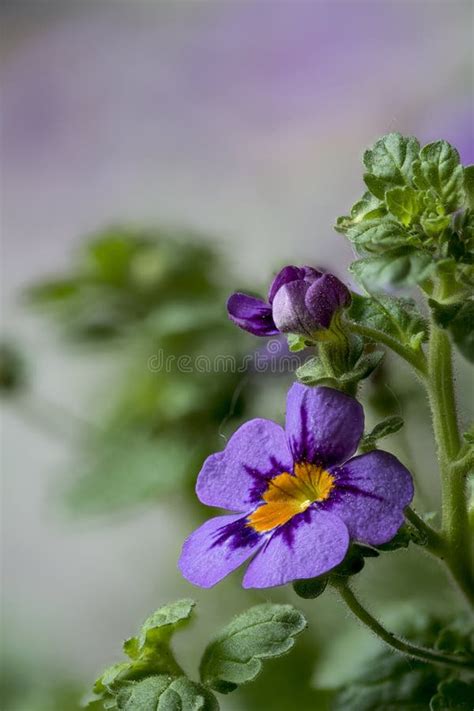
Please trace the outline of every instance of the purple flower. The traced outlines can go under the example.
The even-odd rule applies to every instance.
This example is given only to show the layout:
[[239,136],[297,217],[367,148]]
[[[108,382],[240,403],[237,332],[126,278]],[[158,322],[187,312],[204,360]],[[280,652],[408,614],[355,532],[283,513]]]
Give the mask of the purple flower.
[[227,509],[234,513],[210,519],[188,537],[184,544],[179,565],[185,578],[202,587],[211,587],[253,556],[243,579],[244,588],[265,588],[322,575],[336,566],[344,559],[351,539],[371,545],[382,544],[392,539],[404,521],[404,509],[414,497],[411,473],[392,455],[379,449],[350,459],[357,449],[364,427],[363,409],[356,399],[334,389],[294,384],[289,391],[287,400],[286,431],[278,424],[264,419],[254,419],[241,426],[229,441],[224,451],[212,455],[206,460],[198,478],[196,490],[200,501],[210,506]]
[[242,293],[234,293],[229,299],[227,305],[229,318],[241,328],[257,336],[270,336],[279,333],[293,333],[312,338],[317,331],[329,328],[335,313],[350,304],[351,300],[350,292],[344,284],[332,274],[324,273],[307,266],[302,267],[286,266],[275,277],[269,289],[268,302]]

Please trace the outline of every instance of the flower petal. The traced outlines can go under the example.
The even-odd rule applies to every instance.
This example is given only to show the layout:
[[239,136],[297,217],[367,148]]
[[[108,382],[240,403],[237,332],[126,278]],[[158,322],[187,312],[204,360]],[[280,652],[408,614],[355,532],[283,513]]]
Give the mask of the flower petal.
[[333,496],[325,504],[325,508],[341,517],[348,527],[351,538],[360,542],[376,545],[384,543],[392,539],[404,521],[404,509],[412,500],[414,493],[413,481],[410,473],[395,456],[385,451],[375,450],[354,458],[332,473],[336,475],[336,483]]
[[334,275],[328,273],[324,274],[310,286],[306,293],[305,302],[306,307],[311,314],[314,320],[323,328],[328,328],[335,312],[341,308],[349,305],[351,301],[351,294],[347,287]]
[[293,461],[288,447],[284,430],[281,426],[269,420],[261,419],[253,419],[240,427],[230,439],[225,449],[207,458],[197,480],[196,491],[201,503],[234,511],[247,511],[251,506],[260,501],[261,495],[266,488],[268,480],[285,471],[292,471]]
[[345,556],[349,545],[349,534],[345,525],[337,515],[320,510],[315,506],[296,516],[287,524],[276,530],[248,567],[243,580],[243,588],[264,588],[282,585],[294,580],[316,577],[327,572],[339,564]]
[[292,265],[290,265],[283,268],[274,278],[270,286],[268,294],[268,300],[271,305],[276,293],[283,285],[300,279],[304,279],[305,275],[304,268],[300,268]]
[[230,319],[241,328],[257,336],[266,336],[278,334],[278,330],[275,325],[273,320],[271,307],[262,300],[242,293],[234,293],[229,299],[227,303],[227,309]]
[[201,587],[208,588],[214,585],[237,568],[255,552],[264,543],[268,536],[260,536],[247,525],[246,517],[240,515],[221,516],[210,519],[195,531],[185,540],[178,565],[184,577],[190,582]]
[[325,387],[310,387],[295,383],[289,390],[287,398],[286,431],[290,448],[296,461],[306,461],[320,464],[326,467],[346,461],[356,450],[363,432],[364,424],[363,408],[357,400],[337,390]]
[[283,285],[279,288],[274,297],[272,306],[272,310],[274,322],[281,333],[295,333],[310,337],[317,329],[317,323],[307,308],[305,301],[307,292],[310,287],[309,283],[304,280],[298,280]]

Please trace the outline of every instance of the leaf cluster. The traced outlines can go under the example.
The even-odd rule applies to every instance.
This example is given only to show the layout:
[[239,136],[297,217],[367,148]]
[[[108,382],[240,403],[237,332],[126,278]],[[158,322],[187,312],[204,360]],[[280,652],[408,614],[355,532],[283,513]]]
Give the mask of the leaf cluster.
[[170,646],[172,635],[190,621],[194,604],[193,600],[181,600],[158,609],[144,624],[138,636],[127,640],[122,648],[130,660],[108,667],[94,685],[94,697],[86,707],[92,711],[218,711],[219,705],[214,692],[229,693],[257,676],[261,670],[263,660],[287,653],[293,646],[295,636],[304,630],[306,622],[302,614],[290,605],[262,604],[250,608],[236,617],[213,638],[204,651],[200,666],[200,683],[190,680],[176,661]]
[[361,284],[375,286],[388,283],[398,286],[410,286],[428,281],[447,265],[455,271],[458,282],[473,282],[473,243],[474,237],[472,215],[474,189],[473,166],[462,167],[457,150],[445,141],[436,141],[421,148],[417,139],[391,132],[377,141],[364,155],[364,181],[368,191],[354,204],[349,215],[337,219],[336,229],[346,235],[362,258],[352,263],[350,270]]

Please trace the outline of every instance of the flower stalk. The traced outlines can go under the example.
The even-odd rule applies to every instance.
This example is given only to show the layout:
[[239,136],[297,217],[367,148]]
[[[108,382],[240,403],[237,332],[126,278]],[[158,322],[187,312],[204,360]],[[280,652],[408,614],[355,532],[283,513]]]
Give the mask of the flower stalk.
[[453,576],[469,602],[474,606],[474,578],[472,554],[472,544],[470,535],[467,504],[467,489],[466,472],[457,472],[453,464],[459,455],[460,445],[454,389],[451,346],[448,334],[432,322],[431,326],[428,356],[428,373],[427,386],[432,415],[433,427],[437,448],[437,452],[441,477],[442,501],[442,533],[446,546],[446,555],[445,560]]
[[387,629],[377,620],[372,615],[360,602],[346,582],[337,582],[333,581],[332,584],[348,607],[355,616],[378,637],[388,645],[399,652],[405,655],[423,662],[434,664],[453,669],[461,669],[474,673],[474,665],[473,661],[462,657],[442,654],[433,650],[418,646],[401,639]]

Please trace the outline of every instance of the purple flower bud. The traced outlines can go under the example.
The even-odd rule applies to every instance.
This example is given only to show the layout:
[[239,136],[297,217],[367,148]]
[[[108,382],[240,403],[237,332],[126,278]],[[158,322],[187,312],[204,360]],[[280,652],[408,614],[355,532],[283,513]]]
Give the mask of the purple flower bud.
[[351,299],[350,292],[342,282],[330,273],[323,273],[308,266],[302,267],[286,266],[277,275],[270,286],[267,303],[262,300],[242,294],[232,294],[227,305],[229,316],[239,327],[259,336],[274,335],[279,332],[299,334],[310,338],[319,330],[329,328],[335,312],[350,305]]

